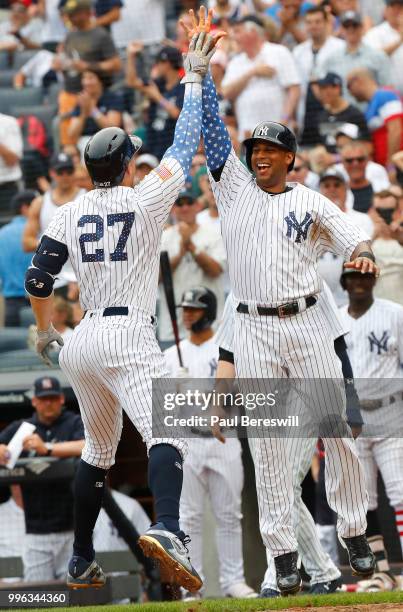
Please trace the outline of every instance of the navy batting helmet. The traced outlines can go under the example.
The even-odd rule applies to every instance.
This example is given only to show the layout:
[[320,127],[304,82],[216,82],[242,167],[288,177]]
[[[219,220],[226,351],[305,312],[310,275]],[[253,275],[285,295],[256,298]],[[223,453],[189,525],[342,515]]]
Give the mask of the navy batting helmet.
[[111,187],[119,185],[123,178],[129,163],[132,158],[142,146],[141,138],[128,136],[121,128],[115,127],[109,127],[101,130],[94,135],[87,144],[84,154],[85,163],[90,176],[95,187],[100,188]]
[[209,328],[216,318],[217,312],[217,300],[215,294],[207,288],[203,286],[197,286],[184,292],[179,307],[196,308],[202,309],[205,311],[202,317],[195,323],[191,327],[192,331],[197,332]]
[[288,151],[294,153],[294,160],[289,164],[288,171],[291,171],[294,165],[295,158],[295,154],[297,151],[297,143],[295,135],[288,127],[280,123],[270,121],[259,123],[254,130],[251,138],[246,139],[243,144],[244,144],[246,151],[246,162],[250,171],[252,171],[251,161],[253,145],[256,140],[263,140],[271,142]]

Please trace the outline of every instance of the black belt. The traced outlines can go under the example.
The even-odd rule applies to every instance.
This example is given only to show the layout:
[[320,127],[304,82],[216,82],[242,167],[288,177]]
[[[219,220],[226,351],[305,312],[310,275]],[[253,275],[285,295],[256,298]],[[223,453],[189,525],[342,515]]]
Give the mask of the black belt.
[[[277,307],[270,308],[258,306],[257,309],[258,314],[262,316],[277,316],[281,318],[294,315],[299,313],[299,308],[298,301],[294,301]],[[237,312],[245,314],[249,314],[249,309],[248,304],[240,303],[237,308]],[[308,296],[305,300],[306,304],[306,308],[309,308],[317,303],[317,298],[312,296]]]
[[[127,307],[108,307],[103,310],[102,315],[103,317],[112,316],[127,316],[129,313],[129,308]],[[155,320],[155,319],[152,315],[151,318],[151,323],[154,324]],[[90,313],[89,317],[93,316],[94,313]]]

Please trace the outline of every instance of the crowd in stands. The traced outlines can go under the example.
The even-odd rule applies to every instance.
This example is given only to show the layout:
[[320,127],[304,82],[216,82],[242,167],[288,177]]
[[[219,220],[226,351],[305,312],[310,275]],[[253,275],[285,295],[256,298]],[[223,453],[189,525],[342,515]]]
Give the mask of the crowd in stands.
[[[322,192],[369,231],[383,273],[375,292],[403,304],[403,108],[402,104],[403,0],[216,0],[201,3],[197,0],[2,0],[0,11],[0,224],[0,278],[5,307],[5,326],[19,326],[19,310],[28,306],[23,287],[23,273],[43,231],[58,208],[92,187],[82,159],[85,145],[98,129],[115,125],[141,137],[144,145],[137,159],[138,183],[154,168],[172,142],[176,121],[183,103],[182,54],[189,44],[179,20],[189,21],[188,11],[206,3],[214,12],[214,27],[228,32],[213,59],[211,69],[220,97],[220,109],[239,157],[243,156],[242,142],[260,121],[270,119],[289,125],[298,135],[299,153],[290,179]],[[208,180],[202,141],[188,178],[186,191],[178,198],[163,236],[163,248],[169,252],[178,296],[195,283],[210,287],[217,294],[220,312],[228,286],[226,258],[220,234],[218,214]],[[81,314],[73,270],[66,265],[56,287],[67,329],[80,321]],[[341,305],[347,301],[338,281],[342,262],[326,253],[321,262],[322,273]],[[166,305],[161,291],[158,334],[161,341],[173,340]]]

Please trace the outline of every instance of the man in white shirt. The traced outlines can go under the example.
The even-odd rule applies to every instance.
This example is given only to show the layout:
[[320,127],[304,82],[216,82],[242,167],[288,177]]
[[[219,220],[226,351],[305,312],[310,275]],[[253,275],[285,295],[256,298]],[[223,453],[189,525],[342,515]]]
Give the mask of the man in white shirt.
[[18,182],[22,176],[20,161],[23,151],[23,142],[21,132],[17,120],[13,117],[0,113],[0,212],[8,211],[12,197],[18,192]]
[[[370,217],[366,214],[353,210],[352,206],[354,198],[352,192],[348,189],[348,185],[345,180],[344,175],[334,168],[329,168],[320,178],[320,184],[319,189],[321,194],[328,198],[350,217],[352,222],[359,226],[368,236],[372,238],[374,231],[374,226]],[[320,258],[318,262],[318,269],[321,276],[327,283],[338,306],[341,306],[347,303],[348,297],[346,293],[340,284],[340,279],[343,269],[343,261],[341,257],[331,252],[325,252]]]
[[111,31],[114,42],[117,48],[122,54],[126,49],[127,45],[134,40],[144,43],[145,48],[144,52],[150,51],[162,42],[166,37],[165,14],[165,0],[136,0],[135,2],[131,1],[125,2],[121,9],[119,21],[112,24]]
[[[199,225],[196,221],[198,209],[194,198],[190,192],[181,192],[174,205],[173,210],[177,224],[163,231],[161,250],[168,252],[173,274],[173,282],[176,295],[180,296],[187,290],[196,285],[202,285],[213,291],[218,299],[217,320],[219,320],[224,306],[224,274],[226,267],[226,254],[219,229],[210,224]],[[159,339],[163,341],[174,340],[165,296],[161,290],[158,335]],[[185,329],[181,320],[179,324],[179,331],[180,337],[185,337]]]
[[234,103],[235,113],[238,125],[240,141],[244,139],[250,135],[256,124],[267,119],[267,113],[270,108],[270,119],[285,124],[293,122],[300,94],[300,78],[292,54],[285,46],[266,42],[263,22],[256,16],[248,15],[237,22],[234,28],[234,37],[240,51],[229,63],[222,84],[222,92],[225,97]]
[[317,80],[314,76],[316,70],[321,71],[324,62],[336,52],[344,48],[345,42],[334,36],[329,35],[329,14],[323,6],[315,6],[305,11],[305,26],[308,39],[294,48],[292,53],[301,79],[301,95],[298,108],[298,124],[303,127],[302,140],[303,144],[316,144],[319,140],[319,134],[315,125],[318,110],[322,108],[311,87],[311,81]]
[[400,95],[403,95],[403,73],[402,69],[403,59],[403,2],[400,0],[386,0],[386,6],[384,12],[384,21],[367,32],[363,39],[366,44],[376,49],[382,50],[389,56],[391,65],[390,84],[399,91]]

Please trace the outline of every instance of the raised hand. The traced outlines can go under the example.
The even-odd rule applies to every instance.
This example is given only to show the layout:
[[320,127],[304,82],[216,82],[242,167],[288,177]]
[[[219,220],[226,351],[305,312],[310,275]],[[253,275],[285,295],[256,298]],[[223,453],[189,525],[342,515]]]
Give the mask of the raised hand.
[[213,16],[213,9],[209,9],[206,16],[206,10],[203,5],[199,10],[199,23],[193,10],[188,11],[192,24],[191,28],[182,20],[179,22],[186,34],[190,42],[195,34],[203,32],[207,34],[211,34],[212,39],[215,47],[220,39],[228,34],[224,31],[211,32],[211,27]]

